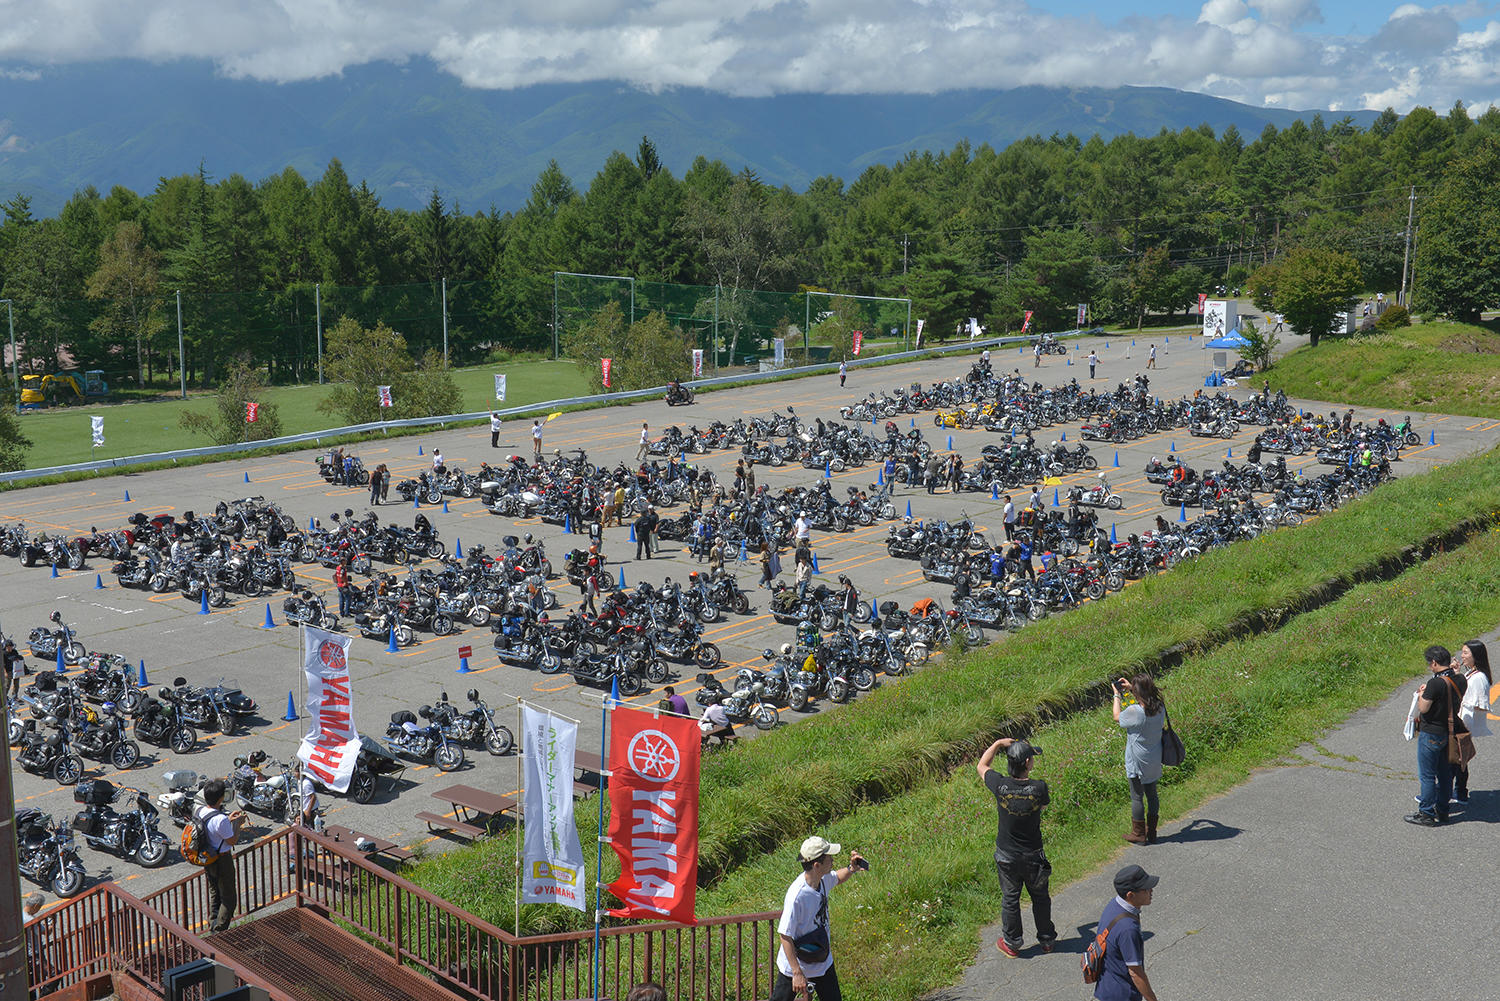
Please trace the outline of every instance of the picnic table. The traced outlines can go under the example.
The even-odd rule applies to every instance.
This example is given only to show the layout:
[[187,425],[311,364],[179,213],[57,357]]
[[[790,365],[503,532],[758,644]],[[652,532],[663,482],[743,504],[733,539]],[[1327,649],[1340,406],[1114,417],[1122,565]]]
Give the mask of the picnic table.
[[329,825],[325,827],[324,833],[338,842],[353,846],[361,837],[373,845],[372,849],[364,854],[377,855],[384,855],[396,861],[404,861],[412,857],[414,853],[410,850],[400,846],[394,842],[339,825]]
[[[487,833],[487,824],[507,812],[514,810],[519,814],[521,806],[516,799],[463,784],[457,784],[432,791],[431,796],[452,806],[455,817],[448,817],[425,811],[416,814],[416,819],[423,820],[430,830],[446,830],[476,838]],[[486,821],[483,825],[474,822],[482,818]]]

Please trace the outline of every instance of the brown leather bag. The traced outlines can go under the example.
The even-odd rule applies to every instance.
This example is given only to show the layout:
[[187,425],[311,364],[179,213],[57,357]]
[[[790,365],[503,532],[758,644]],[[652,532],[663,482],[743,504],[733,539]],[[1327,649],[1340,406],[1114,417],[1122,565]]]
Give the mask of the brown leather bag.
[[1451,677],[1444,677],[1453,693],[1450,703],[1448,715],[1449,738],[1448,743],[1448,760],[1455,766],[1465,766],[1475,757],[1476,749],[1471,733],[1466,729],[1460,732],[1456,731],[1455,722],[1458,708],[1453,698],[1461,700],[1462,696],[1456,684]]

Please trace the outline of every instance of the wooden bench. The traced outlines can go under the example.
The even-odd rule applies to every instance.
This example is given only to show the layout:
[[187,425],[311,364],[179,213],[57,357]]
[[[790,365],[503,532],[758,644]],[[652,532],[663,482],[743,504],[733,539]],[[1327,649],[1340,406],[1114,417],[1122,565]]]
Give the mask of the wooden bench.
[[597,783],[593,783],[575,780],[573,783],[573,794],[577,797],[582,798],[586,798],[591,795],[596,794],[599,790]]
[[425,822],[430,832],[437,830],[454,832],[465,835],[471,838],[476,838],[486,834],[485,829],[479,826],[429,812],[423,811],[415,814],[415,819]]

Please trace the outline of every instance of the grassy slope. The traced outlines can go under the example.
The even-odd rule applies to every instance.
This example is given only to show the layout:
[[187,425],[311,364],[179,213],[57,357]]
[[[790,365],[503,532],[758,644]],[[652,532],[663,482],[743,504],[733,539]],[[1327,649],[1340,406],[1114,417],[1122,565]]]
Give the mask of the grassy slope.
[[1500,419],[1500,336],[1494,322],[1485,325],[1433,322],[1357,338],[1324,340],[1317,348],[1303,347],[1277,361],[1269,377],[1291,397],[1420,411],[1425,410]]
[[[184,409],[210,414],[216,402],[211,394],[195,394],[184,400],[56,408],[22,415],[22,429],[35,443],[28,457],[28,467],[38,467],[209,445],[207,439],[179,428],[178,417]],[[588,393],[585,377],[573,362],[516,361],[454,371],[455,379],[464,395],[464,411],[481,411],[493,405],[493,374],[508,374],[507,407]],[[278,405],[285,433],[294,434],[343,424],[342,420],[316,408],[327,387],[275,387],[266,394],[266,402]],[[90,415],[105,417],[106,446],[96,451],[90,450]]]

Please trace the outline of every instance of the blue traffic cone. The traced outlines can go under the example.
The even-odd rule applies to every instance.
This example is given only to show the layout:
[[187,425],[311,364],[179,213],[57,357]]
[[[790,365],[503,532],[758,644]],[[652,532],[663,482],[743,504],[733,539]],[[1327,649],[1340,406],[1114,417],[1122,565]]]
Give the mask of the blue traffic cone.
[[825,461],[825,471],[824,478],[827,479],[831,478],[831,461]]
[[908,500],[906,508],[906,518],[910,519],[912,516],[911,502]]
[[1175,453],[1176,449],[1175,448],[1175,441],[1173,441],[1170,446],[1169,451]]
[[871,606],[871,622],[878,622],[880,618],[879,614],[878,605],[873,597],[870,604]]
[[1226,458],[1232,458],[1232,447],[1226,450]]
[[443,513],[449,513],[448,501],[444,498],[442,509]]
[[471,672],[470,671],[467,657],[460,657],[459,666],[456,672],[462,674]]
[[1429,433],[1429,445],[1435,445],[1435,432],[1431,431]]
[[96,582],[93,589],[98,590],[105,589],[102,580],[102,576],[96,573]]
[[996,483],[992,482],[991,486],[991,490],[992,500],[998,500],[998,487]]
[[820,574],[820,570],[815,552],[811,556],[812,574]]
[[419,499],[417,495],[413,495],[412,506],[415,509],[420,507]]
[[143,659],[141,659],[139,665],[138,685],[141,687],[145,687],[149,684]]
[[200,592],[200,610],[198,614],[202,615],[206,615],[210,614],[206,585]]
[[915,426],[914,418],[913,417],[910,421],[910,427],[914,428]]
[[1109,347],[1109,342],[1106,342],[1105,345],[1106,349],[1110,348]]
[[131,498],[128,490],[129,489],[125,490],[124,501],[127,503],[131,501]]
[[294,694],[289,690],[286,716],[283,717],[283,721],[288,722],[296,721],[298,718],[295,707]]
[[310,515],[308,529],[312,531],[315,527],[315,519]]
[[563,528],[563,534],[573,534],[573,531],[571,527],[571,515],[565,515],[565,520]]
[[1116,450],[1114,454],[1113,467],[1118,468],[1120,464],[1119,459],[1118,450]]
[[1131,344],[1132,347],[1134,347],[1136,343],[1134,339],[1132,339]]
[[883,465],[877,469],[877,485],[881,486],[885,485],[885,480],[883,470]]
[[272,616],[271,606],[267,602],[266,609],[265,620],[263,626],[264,629],[273,629],[277,627]]
[[630,527],[629,534],[629,542],[633,543],[637,541],[634,527],[632,522]]
[[1054,494],[1053,507],[1060,507],[1059,494],[1057,488],[1054,488]]
[[419,456],[423,455],[423,450],[421,445],[419,443],[418,450],[418,454]]
[[622,566],[619,571],[617,584],[618,588],[623,589],[626,587],[625,577]]
[[1066,441],[1066,432],[1064,431],[1061,436],[1060,441]]
[[244,478],[243,483],[250,483],[251,481],[247,471],[244,474]]
[[748,556],[746,540],[742,539],[741,542],[738,558],[738,562],[748,562]]
[[951,451],[953,448],[953,439],[952,435],[949,435],[947,441],[947,449]]
[[1164,338],[1164,343],[1170,343],[1170,339],[1171,338],[1168,337]]
[[1110,540],[1113,545],[1117,543],[1116,527],[1114,523],[1112,523],[1110,535]]
[[396,633],[396,627],[393,621],[390,628],[388,645],[386,653],[399,653],[399,648]]
[[58,569],[56,563],[51,564],[51,578],[55,579],[59,577]]
[[55,673],[60,675],[65,673],[66,669],[63,646],[60,642],[57,649],[56,656]]
[[464,556],[461,544],[461,538],[455,538],[455,548],[454,555],[456,559],[463,559]]
[[1181,507],[1178,521],[1180,523],[1184,523],[1187,521],[1185,511],[1185,502]]
[[610,700],[611,704],[618,706],[620,704],[618,675],[612,678],[611,685]]
[[1073,362],[1071,357],[1067,357],[1065,364],[1067,366],[1072,366]]

